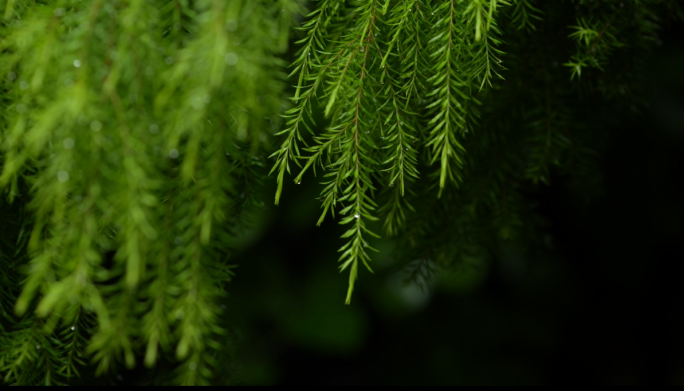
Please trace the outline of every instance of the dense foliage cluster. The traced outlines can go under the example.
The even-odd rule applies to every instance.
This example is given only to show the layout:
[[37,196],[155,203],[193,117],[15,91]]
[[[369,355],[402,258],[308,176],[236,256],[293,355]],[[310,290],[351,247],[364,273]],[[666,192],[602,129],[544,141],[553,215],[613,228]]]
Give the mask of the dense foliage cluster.
[[[0,30],[0,187],[0,371],[7,384],[67,384],[83,365],[96,364],[98,373],[116,372],[118,365],[135,366],[137,356],[150,368],[164,359],[178,366],[173,378],[159,382],[208,384],[221,361],[221,311],[216,302],[233,274],[229,259],[231,238],[242,224],[241,211],[261,203],[254,192],[264,180],[277,180],[276,204],[289,177],[299,184],[310,170],[322,177],[322,223],[329,214],[348,227],[340,255],[341,270],[349,270],[348,304],[361,267],[371,268],[370,237],[397,236],[397,256],[408,263],[413,277],[426,276],[434,265],[456,265],[467,255],[487,253],[498,238],[536,241],[537,219],[525,193],[560,172],[580,179],[593,173],[593,157],[606,127],[618,116],[640,111],[639,83],[648,49],[658,43],[657,30],[667,17],[684,13],[675,0],[320,0],[312,3],[296,0],[0,0],[3,18]],[[288,79],[287,47],[296,49]],[[308,6],[313,7],[298,29],[293,28]]]

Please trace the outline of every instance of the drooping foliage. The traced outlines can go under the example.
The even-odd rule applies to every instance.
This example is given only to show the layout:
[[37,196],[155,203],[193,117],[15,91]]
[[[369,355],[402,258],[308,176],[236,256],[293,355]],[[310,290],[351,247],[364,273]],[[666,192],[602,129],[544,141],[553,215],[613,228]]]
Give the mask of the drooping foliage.
[[[2,215],[2,232],[22,229],[20,247],[8,245],[2,251],[18,251],[24,258],[10,258],[14,265],[29,257],[23,280],[9,273],[3,305],[12,307],[12,294],[21,291],[16,303],[16,314],[25,316],[14,334],[3,336],[2,366],[6,382],[59,384],[75,373],[74,364],[65,362],[65,350],[72,349],[75,362],[95,361],[99,373],[114,371],[119,363],[133,368],[136,354],[144,351],[144,365],[155,366],[161,354],[173,354],[179,362],[176,382],[183,384],[207,384],[216,360],[217,336],[221,334],[216,298],[224,294],[222,282],[232,278],[227,237],[238,223],[238,211],[252,199],[250,191],[260,179],[253,171],[264,164],[270,134],[279,127],[285,64],[278,56],[288,45],[288,32],[300,4],[294,1],[94,1],[4,1],[5,19],[2,33],[3,115],[3,168],[0,180],[7,190],[13,215]],[[14,240],[16,234],[6,234],[2,242]],[[20,210],[14,206],[30,198]]]
[[[613,118],[640,111],[640,79],[649,49],[658,43],[657,31],[669,16],[684,14],[680,2],[660,0],[541,1],[537,0],[277,0],[0,0],[3,18],[0,34],[0,160],[2,165],[0,213],[0,369],[7,384],[66,384],[84,365],[95,364],[98,374],[115,373],[120,365],[132,368],[140,360],[149,368],[167,360],[177,367],[173,377],[157,380],[179,384],[209,384],[222,358],[223,326],[217,300],[225,294],[225,282],[233,278],[229,245],[244,222],[242,210],[261,203],[254,191],[265,181],[277,181],[276,204],[289,177],[299,184],[313,171],[322,183],[320,201],[323,211],[318,224],[334,219],[347,227],[340,253],[340,270],[349,272],[348,304],[361,269],[372,266],[370,238],[397,237],[397,257],[409,264],[411,275],[424,282],[433,267],[456,265],[468,254],[486,254],[498,239],[537,240],[538,218],[524,193],[557,174],[572,176],[580,183],[593,172],[594,154]],[[295,52],[291,65],[286,60],[288,46]]]
[[[304,166],[294,181],[299,182],[308,169],[322,168],[325,187],[321,195],[323,211],[320,221],[337,211],[341,216],[340,223],[349,225],[340,259],[342,270],[350,269],[348,304],[362,263],[370,271],[368,238],[376,236],[368,224],[381,219],[387,235],[398,236],[406,260],[429,258],[457,264],[463,254],[487,252],[495,238],[537,237],[523,232],[534,227],[535,215],[522,193],[538,182],[548,183],[553,170],[579,177],[592,171],[592,154],[613,114],[639,110],[638,80],[647,51],[658,41],[657,32],[663,10],[681,12],[681,5],[675,2],[486,0],[320,1],[303,26],[306,35],[293,66],[292,79],[298,81],[293,107],[286,115],[285,141],[277,153],[278,202],[285,173],[293,162]],[[330,124],[322,131],[315,128],[314,142],[308,146],[300,133],[314,129],[312,114],[318,100]]]

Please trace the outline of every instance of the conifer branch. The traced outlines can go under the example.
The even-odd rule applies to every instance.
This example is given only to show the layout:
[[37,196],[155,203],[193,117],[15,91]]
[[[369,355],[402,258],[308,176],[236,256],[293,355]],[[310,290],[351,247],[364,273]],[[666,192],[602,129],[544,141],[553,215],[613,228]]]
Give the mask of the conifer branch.
[[[490,257],[500,240],[536,244],[538,218],[522,190],[547,183],[555,172],[578,179],[596,165],[594,150],[614,118],[594,108],[599,104],[621,113],[639,110],[645,64],[660,27],[672,16],[682,14],[682,6],[669,0],[575,2],[542,2],[531,0],[320,0],[301,26],[290,70],[292,97],[285,99],[288,64],[283,60],[293,26],[303,9],[301,0],[140,0],[26,1],[0,0],[3,18],[0,28],[0,383],[13,385],[68,384],[81,372],[114,373],[142,362],[151,369],[163,361],[176,367],[171,384],[211,384],[222,363],[217,359],[228,337],[217,305],[233,275],[230,244],[238,238],[268,178],[264,167],[270,153],[277,184],[275,203],[281,200],[285,175],[294,163],[302,169],[293,177],[298,184],[307,172],[322,173],[320,226],[329,213],[345,226],[339,260],[340,270],[350,272],[346,303],[350,304],[362,264],[369,270],[377,214],[384,218],[384,229],[398,244],[396,256],[414,283],[427,284],[435,271]],[[577,5],[579,18],[569,17]],[[314,123],[320,114],[326,123]]]

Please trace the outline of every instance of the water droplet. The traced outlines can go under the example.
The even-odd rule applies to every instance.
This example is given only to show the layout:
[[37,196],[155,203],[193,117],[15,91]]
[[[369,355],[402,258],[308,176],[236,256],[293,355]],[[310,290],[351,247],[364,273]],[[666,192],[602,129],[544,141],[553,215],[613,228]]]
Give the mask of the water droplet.
[[39,346],[38,344],[36,347],[37,350],[40,350],[41,348],[40,344]]
[[29,86],[28,82],[24,81],[21,81],[19,85],[21,90],[25,90],[29,88]]
[[102,123],[96,120],[91,122],[90,126],[93,131],[98,132],[102,129]]
[[296,184],[298,185],[302,184],[301,183],[301,181]]
[[159,128],[156,124],[152,124],[149,128],[149,132],[154,135],[159,133]]
[[63,183],[69,180],[69,173],[65,171],[60,171],[57,176],[59,181]]
[[358,219],[361,217],[359,214],[355,214],[354,216],[357,220]]
[[178,310],[175,315],[178,320],[182,320],[185,316],[185,314],[183,310]]
[[7,75],[8,80],[12,81],[16,80],[17,76],[16,73],[12,72],[9,72]]
[[75,329],[75,327],[71,327],[71,330],[74,331]]
[[226,28],[227,30],[232,32],[236,31],[238,27],[238,23],[236,20],[232,19],[231,19],[226,22]]
[[169,65],[173,64],[174,61],[172,57],[168,57],[165,59],[165,63]]
[[193,108],[198,111],[202,110],[204,107],[204,103],[200,97],[197,97],[193,99],[192,104]]
[[175,159],[178,158],[179,154],[179,151],[175,149],[171,149],[169,152],[169,156],[171,159]]
[[197,368],[197,364],[193,362],[192,361],[189,365],[189,369],[192,371],[195,371]]
[[73,148],[75,143],[74,140],[70,138],[66,138],[63,142],[63,147],[68,150],[74,149]]
[[232,52],[230,52],[226,54],[225,59],[227,65],[232,66],[236,65],[238,62],[238,55]]
[[74,67],[79,68],[82,64],[80,60],[77,59],[73,61],[73,63]]

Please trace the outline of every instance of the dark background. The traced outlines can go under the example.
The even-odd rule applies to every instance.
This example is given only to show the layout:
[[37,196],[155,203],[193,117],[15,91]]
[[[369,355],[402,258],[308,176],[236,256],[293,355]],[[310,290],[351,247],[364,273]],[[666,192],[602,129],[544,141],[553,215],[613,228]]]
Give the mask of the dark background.
[[[307,178],[301,186],[286,185],[282,203],[252,217],[254,228],[242,235],[235,263],[240,265],[227,302],[227,324],[235,341],[233,349],[236,360],[226,363],[225,371],[244,384],[313,385],[603,384],[610,385],[684,385],[684,323],[679,315],[684,307],[684,259],[682,255],[684,211],[684,78],[684,45],[676,39],[684,36],[682,25],[668,27],[661,35],[663,43],[652,56],[647,84],[649,107],[637,121],[626,119],[622,125],[610,130],[608,147],[601,157],[601,193],[589,201],[568,190],[568,179],[559,176],[531,197],[539,203],[538,212],[547,219],[554,250],[540,254],[504,241],[501,245],[502,258],[496,262],[439,273],[430,291],[403,285],[403,272],[392,262],[392,241],[384,241],[381,255],[374,259],[375,275],[362,271],[352,306],[343,306],[348,274],[337,274],[334,249],[340,246],[340,227],[330,221],[317,229],[315,223],[321,210],[312,201],[320,191],[313,178]],[[266,188],[265,199],[270,200],[274,189]]]

